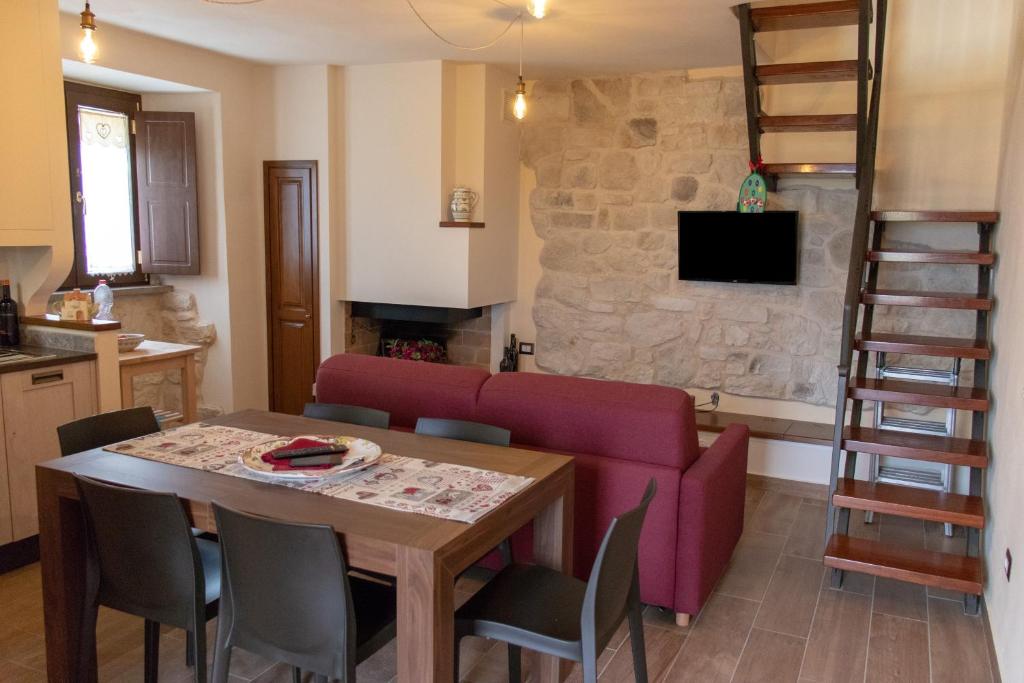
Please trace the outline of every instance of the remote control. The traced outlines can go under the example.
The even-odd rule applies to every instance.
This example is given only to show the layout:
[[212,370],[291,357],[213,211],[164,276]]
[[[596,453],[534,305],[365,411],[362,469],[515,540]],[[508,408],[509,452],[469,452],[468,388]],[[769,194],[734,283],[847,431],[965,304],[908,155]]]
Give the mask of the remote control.
[[349,450],[347,446],[340,444],[336,445],[328,445],[281,451],[274,453],[274,459],[291,459],[336,454],[344,454]]
[[310,467],[329,465],[333,466],[343,464],[344,457],[344,453],[334,453],[334,454],[310,456],[290,459],[289,463],[292,468]]

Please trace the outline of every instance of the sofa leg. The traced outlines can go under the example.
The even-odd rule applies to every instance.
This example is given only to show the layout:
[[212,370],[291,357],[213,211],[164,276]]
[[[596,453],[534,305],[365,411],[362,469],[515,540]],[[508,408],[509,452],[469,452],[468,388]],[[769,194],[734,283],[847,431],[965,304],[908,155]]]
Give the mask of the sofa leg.
[[676,624],[680,627],[688,627],[690,623],[691,615],[684,613],[676,613],[675,618]]

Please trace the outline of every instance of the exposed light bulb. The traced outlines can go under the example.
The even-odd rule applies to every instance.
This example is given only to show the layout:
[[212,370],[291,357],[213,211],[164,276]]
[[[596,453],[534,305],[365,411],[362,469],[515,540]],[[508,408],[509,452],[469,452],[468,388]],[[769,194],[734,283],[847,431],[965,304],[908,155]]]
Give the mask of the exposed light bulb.
[[81,58],[86,63],[94,63],[97,51],[97,46],[93,38],[93,29],[83,29],[83,35],[79,47]]
[[84,10],[81,13],[81,26],[83,33],[79,46],[80,55],[85,63],[94,63],[98,49],[94,39],[94,34],[96,29],[95,20],[95,16],[91,11],[89,3],[86,1]]
[[529,13],[537,19],[543,19],[547,13],[547,0],[529,0],[527,7]]
[[527,110],[526,91],[526,87],[524,82],[520,76],[516,89],[515,97],[513,107],[513,113],[516,119],[523,120],[526,116]]

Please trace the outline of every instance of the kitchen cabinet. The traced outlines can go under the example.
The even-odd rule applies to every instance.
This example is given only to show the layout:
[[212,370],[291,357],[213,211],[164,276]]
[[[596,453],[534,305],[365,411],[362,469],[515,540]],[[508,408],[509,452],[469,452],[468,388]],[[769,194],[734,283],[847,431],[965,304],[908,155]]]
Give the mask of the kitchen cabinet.
[[4,85],[5,99],[0,111],[0,132],[3,136],[0,155],[0,246],[54,246],[70,240],[70,216],[69,183],[59,37],[59,17],[57,4],[51,0],[26,0],[3,4],[4,25],[18,29],[6,31],[0,45],[0,80]]
[[[16,541],[38,533],[35,473],[35,464],[61,456],[56,430],[59,425],[95,414],[97,410],[96,369],[94,361],[84,361],[11,372],[0,375],[0,401],[5,440],[0,455],[0,468],[5,454],[10,534],[9,540]],[[0,512],[0,542],[4,542],[3,525],[4,515]],[[0,503],[5,493],[0,490]]]
[[[5,443],[0,439],[0,545],[12,542],[14,540],[12,527],[10,499],[7,470],[6,454]],[[2,410],[0,411],[0,433],[3,433],[4,422],[3,424]]]

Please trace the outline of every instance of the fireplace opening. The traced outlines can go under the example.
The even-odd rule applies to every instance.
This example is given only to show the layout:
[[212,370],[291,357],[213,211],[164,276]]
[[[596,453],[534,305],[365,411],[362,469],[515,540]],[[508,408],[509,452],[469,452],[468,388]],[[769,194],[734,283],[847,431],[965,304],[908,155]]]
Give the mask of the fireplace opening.
[[468,309],[355,302],[351,302],[348,324],[349,352],[362,353],[420,361],[456,364],[491,368],[490,307],[481,307]]

